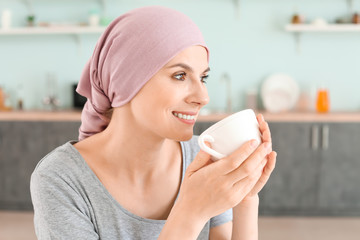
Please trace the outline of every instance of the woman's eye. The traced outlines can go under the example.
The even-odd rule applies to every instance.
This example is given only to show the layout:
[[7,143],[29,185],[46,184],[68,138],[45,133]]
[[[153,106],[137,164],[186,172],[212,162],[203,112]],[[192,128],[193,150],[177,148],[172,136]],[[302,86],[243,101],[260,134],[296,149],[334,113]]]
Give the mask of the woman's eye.
[[210,76],[208,75],[203,76],[201,78],[201,82],[206,83],[207,83],[206,79]]
[[186,76],[186,73],[182,73],[174,75],[174,78],[178,80],[184,81]]

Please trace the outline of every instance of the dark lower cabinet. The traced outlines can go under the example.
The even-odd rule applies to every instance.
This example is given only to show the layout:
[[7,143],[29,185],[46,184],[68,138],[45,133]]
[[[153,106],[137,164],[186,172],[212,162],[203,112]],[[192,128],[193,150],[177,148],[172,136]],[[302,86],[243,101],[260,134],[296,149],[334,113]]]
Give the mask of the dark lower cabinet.
[[[339,122],[271,122],[269,124],[272,134],[273,148],[278,154],[276,168],[267,184],[260,193],[260,215],[328,216],[360,216],[360,123]],[[194,131],[198,135],[213,123],[197,123]]]
[[318,151],[312,151],[310,142],[312,133],[312,123],[303,123],[299,124],[293,123],[269,123],[272,132],[273,148],[278,153],[276,167],[271,177],[261,193],[261,205],[260,212],[265,215],[283,215],[292,214],[294,215],[311,213],[315,211],[317,206],[317,195],[319,180],[320,161],[318,161]]
[[0,121],[0,209],[13,210],[30,210],[32,207],[29,186],[31,174],[39,160],[52,150],[66,142],[73,139],[77,139],[80,122],[46,122],[16,121],[10,122],[4,121]]
[[344,124],[334,123],[330,123],[325,125],[329,130],[329,141],[328,148],[320,151],[321,159],[321,167],[319,172],[321,176],[319,184],[318,200],[319,211],[322,213],[330,212],[335,215],[360,216],[360,123],[350,123]]

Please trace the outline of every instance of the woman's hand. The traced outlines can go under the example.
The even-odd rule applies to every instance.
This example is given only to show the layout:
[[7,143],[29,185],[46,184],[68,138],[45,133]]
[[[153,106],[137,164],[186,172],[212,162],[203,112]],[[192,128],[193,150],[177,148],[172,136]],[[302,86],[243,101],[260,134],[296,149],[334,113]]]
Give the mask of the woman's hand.
[[182,206],[183,213],[189,215],[189,220],[193,217],[200,220],[204,223],[212,217],[224,212],[240,203],[249,193],[254,187],[262,175],[262,170],[268,161],[266,157],[271,151],[271,142],[266,141],[258,146],[257,140],[253,140],[246,143],[230,155],[213,163],[209,155],[203,151],[200,151],[190,166],[187,168],[182,185],[181,185],[179,197],[175,206]]
[[[243,201],[246,201],[254,199],[255,201],[259,201],[256,199],[258,198],[258,194],[263,187],[264,187],[268,180],[271,174],[275,167],[277,154],[273,151],[271,151],[265,158],[267,162],[265,166],[261,171],[261,175],[259,179],[255,185],[247,195],[244,199]],[[257,117],[257,118],[259,125],[260,130],[262,137],[262,141],[263,143],[267,142],[272,145],[271,134],[268,124],[264,119],[261,113]]]

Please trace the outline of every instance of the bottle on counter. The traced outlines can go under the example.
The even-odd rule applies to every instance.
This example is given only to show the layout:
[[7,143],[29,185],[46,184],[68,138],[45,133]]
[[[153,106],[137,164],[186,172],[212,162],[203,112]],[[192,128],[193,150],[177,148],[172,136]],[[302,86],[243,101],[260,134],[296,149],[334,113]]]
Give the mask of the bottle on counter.
[[322,87],[317,89],[316,107],[316,111],[319,113],[325,113],[329,112],[330,109],[330,105],[329,92],[327,88]]
[[0,86],[0,111],[11,111],[12,109],[12,108],[7,106],[6,103],[6,98],[8,97],[3,89]]

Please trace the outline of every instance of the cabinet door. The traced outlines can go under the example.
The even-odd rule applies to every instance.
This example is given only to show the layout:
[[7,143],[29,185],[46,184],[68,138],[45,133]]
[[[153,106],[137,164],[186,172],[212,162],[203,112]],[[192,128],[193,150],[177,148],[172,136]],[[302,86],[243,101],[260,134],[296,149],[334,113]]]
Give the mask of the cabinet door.
[[316,195],[317,191],[319,166],[318,151],[312,149],[312,141],[315,133],[313,131],[313,123],[299,123],[277,122],[269,124],[272,134],[273,148],[277,153],[277,162],[276,167],[272,175],[267,184],[260,193],[260,213],[266,215],[286,215],[293,214],[308,215],[312,213],[316,207],[317,200]]
[[31,174],[39,161],[48,153],[57,147],[72,139],[77,139],[80,122],[6,122],[0,121],[0,209],[13,209],[17,210],[26,209],[32,209],[30,190],[30,180]]
[[6,122],[0,121],[0,150],[1,154],[0,158],[1,166],[1,170],[0,181],[2,184],[0,191],[0,208],[5,209],[32,209],[29,186],[31,172],[33,171],[37,163],[45,153],[43,138],[44,138],[44,130],[41,124],[34,122]]
[[323,213],[329,215],[360,215],[360,123],[329,123],[323,125],[324,134],[323,139],[324,147],[321,152],[322,160],[320,175],[319,198],[319,210]]
[[49,152],[53,150],[55,148],[62,145],[68,141],[72,140],[76,140],[78,139],[79,131],[78,131],[81,123],[79,122],[72,122],[70,121],[62,122],[58,121],[60,122],[44,122],[43,125],[45,133],[44,140],[45,145],[45,149]]

